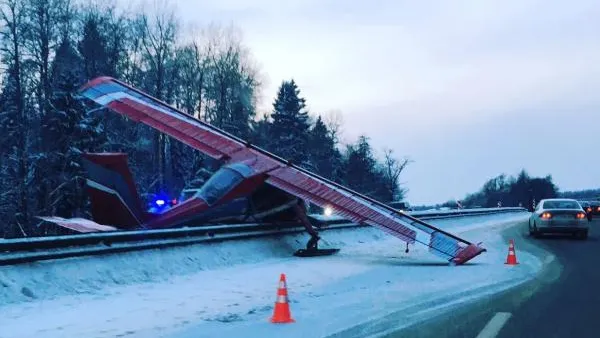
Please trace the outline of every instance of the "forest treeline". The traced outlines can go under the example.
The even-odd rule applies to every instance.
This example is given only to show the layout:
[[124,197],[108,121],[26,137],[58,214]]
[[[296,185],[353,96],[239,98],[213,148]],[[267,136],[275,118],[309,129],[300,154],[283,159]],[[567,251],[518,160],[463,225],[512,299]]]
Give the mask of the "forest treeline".
[[[485,182],[480,190],[474,193],[468,194],[465,198],[458,202],[465,208],[472,208],[481,207],[488,208],[501,206],[504,207],[524,207],[528,209],[532,208],[533,204],[542,199],[559,197],[559,191],[550,175],[543,177],[531,177],[525,170],[521,170],[517,176],[502,174],[492,178]],[[442,204],[439,206],[457,208],[457,201],[452,200]]]
[[383,150],[383,156],[376,156],[367,136],[361,136],[353,143],[340,145],[340,120],[334,115],[308,111],[299,85],[292,79],[282,79],[270,112],[257,112],[257,98],[262,88],[260,72],[237,29],[232,26],[207,25],[197,30],[186,29],[173,8],[148,6],[130,13],[100,1],[94,3],[65,0],[5,0],[0,6],[0,31],[2,78],[0,97],[0,234],[4,238],[53,234],[57,229],[40,225],[37,215],[55,215],[63,217],[89,217],[88,202],[84,189],[85,175],[80,160],[83,152],[126,152],[141,195],[163,192],[176,196],[183,188],[198,186],[206,179],[212,164],[205,156],[178,142],[145,126],[135,124],[113,113],[98,110],[77,96],[77,89],[88,80],[103,75],[118,78],[187,113],[252,142],[324,176],[384,202],[401,199],[406,191],[399,183],[400,172],[411,162],[407,159],[398,159],[391,150]]

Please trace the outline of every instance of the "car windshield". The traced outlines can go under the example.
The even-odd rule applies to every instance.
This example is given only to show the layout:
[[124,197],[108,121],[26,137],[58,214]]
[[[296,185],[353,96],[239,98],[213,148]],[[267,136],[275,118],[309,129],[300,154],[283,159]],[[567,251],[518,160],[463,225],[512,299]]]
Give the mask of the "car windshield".
[[573,201],[545,201],[543,205],[543,209],[580,209],[580,205],[577,202]]
[[236,171],[229,168],[222,168],[213,175],[202,187],[198,193],[200,197],[206,201],[209,205],[213,205],[229,191],[243,180],[243,177]]

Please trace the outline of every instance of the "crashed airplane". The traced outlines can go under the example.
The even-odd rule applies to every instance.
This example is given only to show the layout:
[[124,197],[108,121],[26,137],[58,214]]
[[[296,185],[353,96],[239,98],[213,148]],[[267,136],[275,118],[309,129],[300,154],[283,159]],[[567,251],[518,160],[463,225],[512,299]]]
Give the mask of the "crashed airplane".
[[135,228],[152,229],[182,226],[201,215],[216,211],[218,207],[261,193],[263,197],[279,194],[279,203],[270,204],[271,208],[290,207],[302,222],[311,236],[306,249],[295,253],[300,256],[306,256],[335,253],[336,249],[321,251],[317,247],[319,235],[306,216],[305,201],[330,209],[340,216],[357,223],[373,226],[409,244],[420,243],[428,247],[430,252],[454,264],[462,264],[486,251],[483,247],[465,240],[334,182],[321,177],[265,150],[178,110],[118,80],[108,77],[102,77],[91,80],[79,90],[82,96],[131,120],[142,123],[170,136],[224,164],[195,195],[159,214],[150,214],[138,208],[137,196],[124,154],[86,154],[87,171],[91,174],[88,184],[94,204],[92,212],[95,221],[80,219],[66,219],[55,217],[42,217],[47,221],[81,232],[114,230],[118,228]]

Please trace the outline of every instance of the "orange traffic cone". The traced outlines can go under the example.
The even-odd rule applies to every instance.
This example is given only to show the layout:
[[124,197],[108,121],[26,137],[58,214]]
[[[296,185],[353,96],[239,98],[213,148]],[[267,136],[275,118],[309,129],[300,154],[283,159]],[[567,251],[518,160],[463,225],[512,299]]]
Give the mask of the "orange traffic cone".
[[518,264],[515,252],[514,245],[514,241],[511,239],[509,242],[509,249],[507,259],[505,264],[512,265],[516,265]]
[[289,307],[287,291],[286,280],[285,274],[281,273],[280,278],[279,285],[277,295],[277,299],[275,303],[274,312],[270,322],[275,323],[292,323],[296,321],[291,318],[290,308]]

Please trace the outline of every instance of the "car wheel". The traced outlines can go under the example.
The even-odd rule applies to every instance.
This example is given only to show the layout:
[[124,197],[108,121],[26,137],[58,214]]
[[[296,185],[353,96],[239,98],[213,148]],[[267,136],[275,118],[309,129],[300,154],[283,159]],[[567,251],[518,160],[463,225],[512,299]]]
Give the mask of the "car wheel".
[[541,234],[538,229],[534,221],[533,228],[533,233],[534,237],[539,238],[541,237]]
[[581,231],[579,235],[580,239],[585,240],[588,238],[588,231]]

